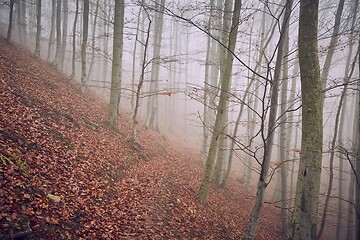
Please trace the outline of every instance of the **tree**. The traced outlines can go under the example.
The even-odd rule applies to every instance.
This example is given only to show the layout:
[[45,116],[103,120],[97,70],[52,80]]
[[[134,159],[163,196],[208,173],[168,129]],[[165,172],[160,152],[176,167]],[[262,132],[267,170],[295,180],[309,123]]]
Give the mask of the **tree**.
[[63,28],[62,35],[61,53],[60,58],[60,68],[62,71],[64,66],[64,62],[66,51],[67,39],[68,21],[68,0],[63,0],[63,23],[62,30]]
[[37,6],[36,4],[37,14],[37,26],[36,39],[35,56],[35,57],[39,57],[40,53],[40,46],[41,28],[41,0],[37,0]]
[[[290,149],[286,147],[287,141],[291,141],[291,136],[288,136],[287,127],[288,127],[286,122],[288,115],[287,109],[288,109],[287,99],[288,85],[288,76],[289,78],[288,70],[289,66],[288,62],[289,48],[289,19],[287,19],[285,24],[284,35],[284,42],[283,59],[281,89],[280,112],[280,131],[279,138],[280,152],[279,156],[280,156],[281,186],[281,210],[282,230],[284,235],[288,236],[288,218],[287,203],[288,199],[287,195],[288,177],[288,165],[287,163],[289,155],[287,154]],[[289,18],[291,16],[285,16],[285,18]]]
[[[356,160],[356,172],[355,176],[357,180],[356,189],[355,205],[356,207],[356,228],[354,228],[357,229],[356,233],[356,239],[360,239],[360,186],[359,182],[360,170],[360,82],[359,80],[357,85],[358,103],[358,116],[357,114],[358,119],[357,126],[358,124],[357,131],[357,139]],[[358,57],[358,61],[359,79],[360,77],[360,38],[359,40],[357,53]]]
[[[221,83],[229,81],[228,86],[225,86],[227,96],[225,96],[226,100],[222,104],[223,117],[218,127],[221,131],[217,137],[215,154],[217,155],[215,162],[215,183],[218,188],[221,184],[224,176],[223,169],[225,155],[225,151],[226,147],[224,145],[226,142],[226,137],[228,130],[228,121],[229,95],[231,88],[231,71],[229,74],[224,71],[228,71],[227,66],[227,59],[230,54],[227,49],[221,47],[220,56],[220,79]],[[230,14],[232,7],[232,1],[225,2],[223,17],[222,28],[222,33],[220,37],[221,42],[225,44],[228,40],[229,36],[227,35],[233,31],[233,29],[230,29],[231,19],[231,14]],[[236,36],[234,40],[236,42]]]
[[25,18],[26,14],[26,1],[24,0],[16,0],[17,6],[17,10],[16,8],[17,14],[18,36],[20,45],[24,45],[25,44],[26,26],[26,22]]
[[298,174],[294,208],[291,231],[289,239],[316,239],[317,234],[316,230],[318,207],[320,184],[322,158],[323,138],[323,122],[322,85],[320,75],[317,41],[319,0],[300,0],[300,7],[298,41],[299,60],[301,80],[302,112],[302,137],[299,169]]
[[[291,0],[286,1],[285,13],[283,19],[278,47],[275,69],[272,83],[271,96],[271,101],[268,124],[267,133],[266,137],[264,138],[265,133],[262,133],[264,145],[264,150],[261,167],[257,188],[255,203],[250,216],[244,233],[242,239],[253,239],[255,235],[257,224],[260,217],[260,213],[263,203],[264,203],[266,187],[267,187],[269,183],[268,176],[271,158],[276,125],[276,119],[278,104],[278,96],[280,79],[281,69],[282,64],[284,55],[286,41],[285,34],[291,12],[293,1]],[[263,121],[261,129],[264,129],[264,123]],[[267,81],[265,86],[269,84]]]
[[49,63],[51,56],[51,54],[52,46],[54,42],[55,27],[56,13],[56,1],[54,0],[50,2],[52,2],[52,10],[51,21],[50,38],[49,36],[48,53],[47,60]]
[[58,70],[60,69],[61,53],[61,14],[61,0],[57,0],[56,15],[56,49],[55,58],[53,62],[53,64]]
[[13,16],[13,12],[15,0],[10,0],[10,9],[9,20],[9,24],[7,34],[7,38],[6,38],[8,42],[9,42],[11,38],[12,28]]
[[[318,239],[321,239],[325,226],[331,194],[333,186],[334,172],[334,165],[335,151],[337,139],[341,140],[342,136],[343,127],[339,126],[344,124],[345,107],[347,95],[348,85],[350,78],[349,72],[352,53],[352,43],[349,47],[349,51],[346,63],[344,75],[344,88],[341,94],[335,118],[335,126],[333,136],[331,143],[330,151],[329,176],[329,181],[323,212],[318,235]],[[340,25],[340,21],[344,5],[344,0],[340,0],[338,6],[336,14],[335,21],[334,29],[329,48],[326,58],[321,76],[323,87],[325,89],[332,56],[335,50],[335,44],[338,38]],[[339,196],[338,214],[340,215],[342,211],[340,208],[342,204],[343,199],[340,199],[342,187],[339,185]],[[339,169],[339,183],[342,181],[343,170],[342,163],[342,159],[339,159],[340,164]],[[354,6],[354,9],[352,23],[352,30],[356,21],[357,6]],[[350,34],[349,41],[351,44],[353,41],[353,30]],[[338,220],[339,222],[341,216],[339,216]],[[325,98],[325,92],[324,94],[324,100]],[[336,225],[340,225],[340,223]]]
[[[145,73],[146,67],[147,67],[149,62],[147,62],[147,52],[149,41],[151,25],[152,22],[150,17],[147,11],[144,8],[144,11],[146,14],[148,18],[148,26],[146,34],[146,39],[144,43],[142,43],[142,44],[144,48],[144,52],[142,61],[142,65],[140,79],[137,88],[136,92],[135,99],[134,111],[132,119],[132,134],[131,138],[132,144],[136,144],[137,142],[137,130],[138,120],[137,118],[138,112],[140,105],[140,99],[141,89],[144,82]],[[140,11],[139,14],[140,16]]]
[[[231,82],[232,65],[233,63],[234,55],[229,53],[225,56],[226,61],[224,62],[225,68],[222,72],[221,81],[220,100],[217,109],[216,118],[214,127],[211,139],[209,150],[206,161],[205,170],[204,176],[198,194],[201,203],[205,203],[210,187],[211,180],[216,154],[217,144],[218,138],[222,130],[221,126],[223,126],[226,112],[225,105],[226,107],[226,101],[228,101],[228,95],[230,90]],[[225,46],[232,52],[234,52],[239,24],[240,12],[242,4],[241,5],[241,0],[235,0],[235,4],[233,12],[231,30],[227,41],[229,42]],[[229,4],[229,0],[227,0],[225,4]]]
[[110,127],[115,130],[118,130],[118,118],[119,112],[120,94],[119,90],[121,85],[121,63],[122,59],[123,39],[124,12],[124,0],[115,0],[115,9],[114,28],[113,51],[112,69],[111,76],[111,88],[110,92],[109,115],[109,119]]
[[88,36],[88,32],[89,12],[89,0],[84,0],[83,4],[84,8],[83,17],[83,36],[81,48],[81,81],[80,90],[81,94],[85,95],[86,79],[86,52]]
[[154,40],[153,57],[151,70],[150,85],[150,92],[151,96],[149,98],[147,108],[147,115],[146,126],[150,128],[155,129],[159,131],[158,123],[159,119],[157,119],[158,113],[158,97],[159,85],[158,80],[159,82],[160,60],[160,53],[162,41],[163,23],[163,14],[164,12],[162,8],[165,6],[165,0],[160,0],[155,2],[157,12],[155,13],[154,34]]
[[73,24],[72,37],[72,72],[70,76],[70,80],[71,79],[75,76],[75,68],[76,50],[76,32],[77,24],[79,9],[79,0],[76,0],[76,4],[75,15]]
[[[328,77],[332,59],[336,48],[336,44],[338,40],[339,36],[340,25],[341,17],[343,10],[345,0],[340,0],[338,4],[337,10],[336,12],[334,26],[333,31],[330,42],[329,47],[321,74],[322,85],[322,89],[326,89],[327,79]],[[325,92],[324,94],[324,100],[325,98]]]
[[91,75],[94,63],[95,58],[96,40],[96,30],[98,15],[99,4],[99,0],[97,0],[96,3],[95,7],[95,11],[94,14],[95,14],[93,23],[92,27],[92,31],[91,50],[92,50],[91,54],[91,58],[90,62],[89,69],[87,76],[86,82],[89,82]]

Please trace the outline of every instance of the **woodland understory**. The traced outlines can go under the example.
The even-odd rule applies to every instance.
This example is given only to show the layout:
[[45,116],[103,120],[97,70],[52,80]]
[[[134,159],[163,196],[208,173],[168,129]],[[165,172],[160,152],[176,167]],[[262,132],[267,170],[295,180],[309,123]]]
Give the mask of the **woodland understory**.
[[[33,58],[30,53],[0,39],[0,155],[1,159],[0,212],[0,239],[10,239],[20,233],[26,233],[29,239],[236,239],[240,238],[254,198],[253,194],[237,181],[231,180],[226,188],[211,192],[206,205],[201,205],[195,195],[201,180],[203,169],[200,155],[178,143],[169,141],[155,131],[147,130],[142,125],[139,129],[139,148],[134,149],[131,143],[131,117],[123,113],[119,123],[120,133],[116,133],[108,127],[106,104],[90,93],[83,97],[79,93],[80,86],[59,73],[45,62]],[[281,234],[280,211],[273,205],[265,205],[256,239],[285,239]],[[59,202],[50,198],[50,194],[59,197]]]
[[360,35],[359,0],[292,0],[270,1],[215,0],[203,1],[179,0],[0,0],[0,239],[274,239],[305,240],[360,239]]

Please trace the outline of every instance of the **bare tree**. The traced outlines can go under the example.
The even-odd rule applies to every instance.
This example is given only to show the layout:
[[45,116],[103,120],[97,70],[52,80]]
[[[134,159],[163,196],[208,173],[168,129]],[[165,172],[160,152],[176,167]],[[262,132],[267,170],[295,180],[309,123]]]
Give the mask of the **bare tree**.
[[[286,7],[281,28],[282,33],[281,31],[278,47],[275,69],[274,76],[272,83],[271,96],[271,100],[268,125],[266,138],[264,133],[262,133],[263,140],[264,144],[264,151],[262,160],[261,169],[257,186],[257,191],[256,195],[255,204],[253,208],[244,233],[243,235],[243,239],[253,239],[255,235],[257,224],[260,216],[260,212],[264,201],[266,188],[269,183],[268,175],[269,171],[272,150],[274,137],[274,133],[276,126],[276,119],[278,103],[278,97],[280,78],[281,68],[284,54],[286,39],[284,34],[287,27],[291,12],[293,1],[291,0],[286,0]],[[262,123],[262,129],[264,129],[264,123]]]
[[68,21],[68,0],[63,0],[63,16],[62,35],[61,49],[60,62],[60,69],[63,70],[64,65],[64,61],[66,52],[67,40]]
[[36,11],[37,9],[37,26],[36,39],[35,56],[35,57],[39,57],[40,53],[40,47],[41,29],[41,4],[41,0],[37,0]]
[[88,32],[89,12],[89,0],[84,0],[83,4],[84,8],[83,17],[83,32],[81,50],[81,81],[80,90],[81,94],[85,95],[86,79],[86,61],[87,63],[86,57],[86,53],[88,36]]
[[51,21],[50,38],[49,36],[48,52],[47,61],[49,62],[51,57],[51,53],[53,42],[54,44],[55,27],[56,13],[57,13],[56,8],[56,1],[54,0],[50,2],[52,2],[52,10]]
[[320,184],[323,141],[323,122],[322,85],[320,75],[319,59],[317,54],[318,50],[317,44],[318,22],[318,16],[319,0],[300,0],[299,30],[298,37],[299,60],[301,79],[302,109],[302,138],[300,160],[295,200],[294,210],[292,220],[292,226],[289,239],[316,239],[316,231],[318,207]]
[[144,81],[146,67],[148,66],[149,62],[147,62],[147,50],[148,48],[150,35],[151,25],[152,22],[147,11],[144,9],[145,12],[148,18],[148,27],[147,29],[145,42],[143,43],[142,44],[144,48],[144,52],[142,61],[142,65],[140,79],[137,88],[136,92],[135,99],[134,111],[132,119],[132,134],[131,138],[132,144],[136,144],[137,142],[137,130],[138,120],[137,118],[138,112],[140,105],[140,97],[141,91]]
[[159,90],[159,82],[160,60],[160,54],[162,41],[163,25],[163,18],[164,12],[162,8],[165,6],[165,0],[160,0],[155,2],[156,6],[155,5],[156,11],[155,15],[154,32],[154,42],[152,66],[151,68],[150,91],[151,95],[148,100],[147,109],[147,115],[146,126],[150,128],[155,129],[159,131],[159,125],[158,121],[160,120],[155,117],[158,115],[158,94],[156,94]]
[[[229,53],[230,54],[226,54],[225,68],[222,72],[223,76],[222,75],[221,80],[220,101],[217,107],[216,119],[215,121],[214,130],[212,134],[210,145],[205,167],[205,171],[201,186],[200,187],[198,195],[201,203],[205,203],[209,190],[210,186],[212,173],[216,155],[217,143],[218,137],[222,130],[221,126],[224,126],[225,113],[226,111],[225,107],[228,100],[228,96],[231,84],[231,77],[234,55]],[[228,42],[226,46],[232,53],[235,48],[240,16],[241,5],[241,0],[235,0],[235,4],[233,12],[232,20],[232,24],[230,33],[228,37]]]
[[58,70],[62,68],[60,68],[61,56],[61,38],[62,40],[61,31],[61,0],[57,0],[56,17],[56,49],[55,58],[52,63]]
[[15,0],[10,0],[10,5],[9,3],[10,8],[9,19],[9,24],[7,34],[7,38],[6,38],[8,42],[10,41],[11,37],[12,30],[13,18],[13,12]]
[[75,15],[73,24],[72,35],[72,72],[70,76],[70,80],[71,79],[75,76],[75,69],[76,51],[76,31],[78,18],[79,8],[79,0],[76,0],[76,4]]
[[123,44],[123,36],[124,14],[124,0],[115,0],[115,11],[114,28],[113,51],[112,69],[111,80],[110,100],[109,107],[109,119],[110,127],[115,130],[118,130],[119,102],[120,104],[120,92],[119,92],[121,84],[121,67]]

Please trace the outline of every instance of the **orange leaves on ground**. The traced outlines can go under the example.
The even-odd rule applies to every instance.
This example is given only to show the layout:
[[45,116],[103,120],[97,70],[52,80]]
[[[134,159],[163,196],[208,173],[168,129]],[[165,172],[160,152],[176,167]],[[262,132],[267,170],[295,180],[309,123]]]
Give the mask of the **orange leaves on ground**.
[[[131,118],[123,115],[120,124],[121,135],[113,132],[107,127],[107,106],[92,94],[88,94],[85,98],[79,95],[79,86],[70,82],[42,61],[36,61],[25,52],[0,40],[0,157],[0,172],[2,178],[0,182],[0,239],[7,234],[24,231],[30,226],[36,239],[159,239],[163,238],[182,239],[230,239],[239,239],[252,203],[248,193],[232,180],[228,189],[210,193],[208,205],[204,206],[199,204],[196,195],[202,173],[202,167],[197,154],[165,140],[156,133],[140,128],[138,137],[141,148],[135,150],[129,146]],[[268,210],[266,206],[264,213],[270,216],[265,224],[260,225],[258,239],[277,239],[281,237],[279,225],[275,225],[274,209]],[[93,129],[88,126],[89,122],[96,124],[97,128]],[[171,96],[174,92],[163,92],[162,95]]]

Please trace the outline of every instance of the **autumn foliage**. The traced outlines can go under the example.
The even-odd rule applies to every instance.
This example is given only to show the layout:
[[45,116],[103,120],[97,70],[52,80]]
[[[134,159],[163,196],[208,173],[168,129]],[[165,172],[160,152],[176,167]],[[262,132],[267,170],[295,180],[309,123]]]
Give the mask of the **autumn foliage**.
[[[138,136],[139,148],[134,149],[129,142],[131,131],[130,117],[123,115],[120,120],[120,133],[115,133],[108,128],[106,105],[94,95],[79,96],[79,86],[54,70],[46,63],[35,59],[27,52],[0,40],[0,205],[0,239],[12,239],[23,233],[27,239],[239,239],[251,207],[253,196],[236,181],[230,181],[228,188],[211,192],[206,206],[198,204],[196,196],[202,174],[202,166],[196,153],[165,140],[156,133],[140,127]],[[277,209],[266,205],[259,229],[257,239],[281,239]]]

